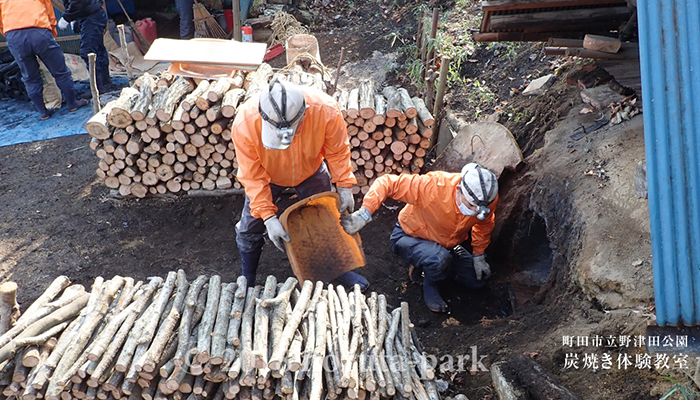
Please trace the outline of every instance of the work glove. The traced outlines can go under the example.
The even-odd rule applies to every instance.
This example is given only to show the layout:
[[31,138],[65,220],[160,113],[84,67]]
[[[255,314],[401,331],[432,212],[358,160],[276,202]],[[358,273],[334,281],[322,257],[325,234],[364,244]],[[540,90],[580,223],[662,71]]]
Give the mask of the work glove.
[[341,225],[346,232],[351,235],[356,233],[372,220],[372,217],[368,210],[363,207],[362,206],[359,210],[348,215],[340,215],[340,221]]
[[284,248],[283,241],[290,242],[291,240],[289,236],[284,229],[277,216],[273,216],[264,221],[264,223],[267,229],[268,235],[270,239],[279,250],[285,252]]
[[490,267],[488,263],[486,262],[484,254],[473,256],[473,262],[477,280],[481,281],[483,279],[484,280],[488,279],[491,275]]
[[341,214],[347,209],[351,214],[354,210],[354,197],[351,188],[337,187],[337,191],[340,197],[341,203],[339,210]]
[[69,23],[62,17],[61,17],[57,25],[59,29],[67,29],[69,25]]

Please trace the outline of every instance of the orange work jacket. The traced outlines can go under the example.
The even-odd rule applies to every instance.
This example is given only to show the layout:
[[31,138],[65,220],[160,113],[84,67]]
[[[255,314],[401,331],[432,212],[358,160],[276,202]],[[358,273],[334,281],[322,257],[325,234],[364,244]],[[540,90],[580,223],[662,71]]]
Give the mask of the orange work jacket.
[[50,0],[0,0],[0,31],[4,36],[8,31],[33,27],[51,30],[55,38],[57,35],[56,27],[57,23],[52,4]]
[[475,216],[465,216],[458,209],[455,196],[457,187],[461,179],[461,174],[436,171],[421,175],[402,174],[398,175],[384,175],[376,180],[364,198],[362,206],[373,214],[388,197],[408,203],[399,213],[399,222],[402,228],[408,235],[436,242],[446,248],[451,249],[465,240],[471,231],[473,253],[478,256],[484,253],[490,242],[495,219],[495,209],[498,197],[488,206],[492,211],[483,222]]
[[331,97],[316,89],[302,88],[307,108],[290,146],[284,150],[272,150],[264,148],[261,137],[262,119],[258,110],[259,96],[254,96],[247,100],[239,109],[232,125],[232,139],[235,145],[238,164],[237,178],[245,188],[245,192],[250,200],[251,215],[256,218],[266,219],[276,214],[278,208],[274,205],[269,184],[273,183],[283,187],[295,187],[315,173],[325,158],[330,170],[332,181],[340,187],[350,187],[356,182],[350,160],[350,149],[345,122],[336,103]]

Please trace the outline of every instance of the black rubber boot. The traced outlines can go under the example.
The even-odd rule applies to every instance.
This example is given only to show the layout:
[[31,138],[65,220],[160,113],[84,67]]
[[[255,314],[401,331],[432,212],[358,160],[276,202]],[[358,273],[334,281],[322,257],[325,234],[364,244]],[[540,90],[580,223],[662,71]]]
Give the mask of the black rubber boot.
[[256,274],[260,256],[263,249],[261,249],[250,252],[240,252],[241,260],[242,275],[246,277],[247,281],[247,287],[254,287],[256,279]]
[[423,284],[423,288],[424,300],[427,306],[431,311],[439,313],[444,313],[448,311],[448,306],[440,295],[439,290],[438,283],[426,278],[425,277]]
[[48,110],[45,106],[42,94],[37,96],[31,96],[30,99],[36,108],[39,113],[41,121],[50,118],[54,110]]

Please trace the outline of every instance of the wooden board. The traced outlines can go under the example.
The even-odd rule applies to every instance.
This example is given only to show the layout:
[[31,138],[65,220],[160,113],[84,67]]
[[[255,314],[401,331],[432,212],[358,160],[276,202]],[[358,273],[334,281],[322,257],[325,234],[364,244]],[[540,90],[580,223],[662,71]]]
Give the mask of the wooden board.
[[145,60],[203,64],[225,66],[246,70],[255,70],[262,63],[266,48],[265,43],[239,42],[230,40],[201,38],[187,40],[158,38],[153,43],[144,57]]
[[451,172],[459,172],[466,163],[475,162],[490,170],[500,177],[504,169],[514,170],[523,160],[522,152],[510,131],[502,125],[494,122],[481,122],[464,126],[438,157],[430,170],[439,170]]
[[359,234],[349,235],[342,228],[339,220],[340,214],[338,210],[340,199],[336,193],[330,192],[323,192],[298,202],[286,209],[280,217],[280,221],[284,228],[291,238],[291,242],[285,244],[288,257],[294,273],[300,282],[307,280],[328,282],[344,273],[365,265],[365,258]]

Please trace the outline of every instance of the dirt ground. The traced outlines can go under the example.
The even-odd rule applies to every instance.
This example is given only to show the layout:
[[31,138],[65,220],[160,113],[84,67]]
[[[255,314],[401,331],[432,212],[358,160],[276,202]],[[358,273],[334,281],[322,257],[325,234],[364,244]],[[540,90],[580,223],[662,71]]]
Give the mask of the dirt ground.
[[[617,129],[587,137],[583,142],[571,143],[565,136],[577,117],[581,102],[576,89],[560,81],[549,94],[532,101],[515,95],[531,80],[558,67],[563,61],[542,56],[540,44],[526,44],[513,47],[478,45],[461,71],[465,81],[448,89],[447,106],[471,122],[482,119],[497,110],[503,111],[500,121],[512,131],[526,155],[526,167],[502,177],[498,224],[489,253],[494,275],[485,289],[470,292],[449,285],[444,289],[452,311],[449,315],[433,314],[423,305],[421,285],[407,281],[407,263],[390,252],[389,237],[401,204],[388,200],[361,234],[368,265],[361,271],[371,281],[371,290],[386,294],[392,307],[408,300],[413,320],[427,352],[437,356],[470,354],[475,345],[486,366],[520,353],[533,357],[582,399],[651,399],[660,397],[672,385],[661,377],[671,373],[663,371],[565,369],[566,347],[561,344],[563,335],[640,335],[653,317],[653,304],[648,295],[630,299],[629,294],[651,286],[648,235],[638,215],[622,229],[614,229],[625,217],[605,219],[621,209],[640,208],[632,199],[607,207],[617,199],[630,198],[626,188],[630,166],[644,156],[640,117]],[[21,306],[24,310],[56,276],[63,274],[88,287],[96,276],[122,275],[141,279],[181,268],[190,276],[218,274],[229,283],[241,273],[233,229],[242,209],[243,197],[116,200],[95,177],[96,157],[88,147],[87,134],[0,148],[0,281],[17,281]],[[347,49],[346,63],[372,59],[374,52],[391,53],[392,32],[408,40],[415,32],[415,1],[349,3],[310,1],[300,3],[299,9],[316,11],[313,32],[318,36],[324,64],[335,67],[342,45]],[[445,371],[439,376],[451,385],[443,396],[464,393],[471,399],[497,399],[489,372]],[[614,252],[616,244],[630,241],[628,231],[640,237],[613,257],[613,262],[627,264],[641,257],[634,276],[621,276],[614,285],[596,275],[609,264],[590,262],[592,249]],[[280,279],[291,275],[288,259],[268,242],[263,252],[259,275],[274,274]],[[618,163],[618,172],[602,187],[581,173],[598,156]],[[445,3],[438,4],[445,11],[453,11],[446,23],[450,30],[478,13],[477,2]],[[398,54],[395,67],[385,68],[388,81],[406,84],[405,61]],[[487,87],[493,95],[473,97],[474,80]],[[295,201],[288,196],[280,200],[281,209]]]

